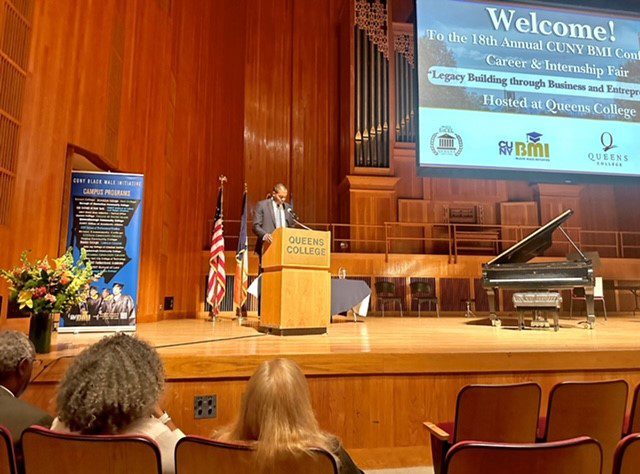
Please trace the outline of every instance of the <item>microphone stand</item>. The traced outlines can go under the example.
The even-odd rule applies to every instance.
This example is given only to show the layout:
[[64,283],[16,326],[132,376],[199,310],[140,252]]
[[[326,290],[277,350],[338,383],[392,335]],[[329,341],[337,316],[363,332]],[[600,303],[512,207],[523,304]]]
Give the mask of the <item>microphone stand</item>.
[[309,230],[314,230],[309,227],[303,224],[298,220],[298,216],[290,209],[292,208],[288,208],[287,211],[291,216],[295,224],[299,226],[304,229]]

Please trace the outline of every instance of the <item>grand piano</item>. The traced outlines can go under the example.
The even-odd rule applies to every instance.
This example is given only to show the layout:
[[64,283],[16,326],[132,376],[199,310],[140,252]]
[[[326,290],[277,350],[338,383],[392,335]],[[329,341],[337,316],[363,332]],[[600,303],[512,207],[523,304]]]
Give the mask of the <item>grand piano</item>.
[[[595,279],[592,261],[584,255],[561,226],[573,214],[573,210],[567,210],[514,245],[487,263],[483,264],[483,285],[487,292],[488,296],[491,321],[494,326],[500,325],[500,320],[496,313],[496,297],[500,288],[524,291],[538,291],[568,289],[580,287],[584,288],[586,304],[587,320],[586,324],[589,328],[593,328],[595,324],[594,299],[594,291]],[[552,245],[552,233],[557,229],[561,231],[577,251],[574,261],[567,260],[563,261],[539,263],[527,263],[534,257],[539,256]]]

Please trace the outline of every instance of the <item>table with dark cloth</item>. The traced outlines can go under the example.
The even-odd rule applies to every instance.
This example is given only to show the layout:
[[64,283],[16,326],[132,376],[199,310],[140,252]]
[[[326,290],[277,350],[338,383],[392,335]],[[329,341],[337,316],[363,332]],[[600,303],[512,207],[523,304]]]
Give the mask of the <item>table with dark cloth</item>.
[[[358,316],[366,316],[371,290],[365,282],[360,280],[344,279],[332,278],[331,285],[331,315],[339,314],[347,311],[353,309]],[[261,275],[254,280],[249,288],[248,292],[254,296],[257,297],[261,290]]]

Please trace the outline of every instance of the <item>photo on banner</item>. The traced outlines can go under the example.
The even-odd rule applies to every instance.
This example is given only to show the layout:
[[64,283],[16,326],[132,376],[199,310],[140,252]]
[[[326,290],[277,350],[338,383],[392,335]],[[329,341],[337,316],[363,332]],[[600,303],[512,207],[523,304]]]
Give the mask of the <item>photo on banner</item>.
[[95,272],[102,272],[101,278],[90,287],[86,301],[73,309],[67,314],[61,316],[58,332],[74,332],[136,330],[138,283],[142,226],[142,212],[144,179],[142,175],[100,172],[73,172],[72,177],[68,240],[68,245],[73,248],[74,256],[78,257],[81,247],[85,249]]

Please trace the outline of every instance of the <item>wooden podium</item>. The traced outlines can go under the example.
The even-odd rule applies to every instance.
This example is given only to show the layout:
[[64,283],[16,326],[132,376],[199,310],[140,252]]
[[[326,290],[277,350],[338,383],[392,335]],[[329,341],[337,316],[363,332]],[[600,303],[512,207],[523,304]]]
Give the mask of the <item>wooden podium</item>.
[[263,271],[262,275],[260,331],[281,335],[318,334],[326,333],[330,321],[331,303],[330,248],[330,232],[312,231],[294,228],[278,228],[272,234],[273,241],[264,254],[262,260]]

